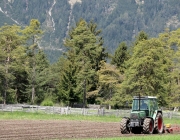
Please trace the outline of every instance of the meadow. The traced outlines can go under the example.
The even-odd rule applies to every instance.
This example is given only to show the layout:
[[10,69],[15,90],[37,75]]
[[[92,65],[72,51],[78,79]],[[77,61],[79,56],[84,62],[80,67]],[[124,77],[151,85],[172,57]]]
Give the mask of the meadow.
[[[101,116],[93,115],[95,116],[81,115],[68,115],[52,114],[48,114],[37,112],[33,113],[25,112],[0,112],[0,120],[6,120],[10,119],[17,120],[79,120],[92,121],[109,122],[120,122],[121,118],[116,116]],[[170,119],[168,118],[164,118],[164,124],[180,124],[180,119],[174,118]]]

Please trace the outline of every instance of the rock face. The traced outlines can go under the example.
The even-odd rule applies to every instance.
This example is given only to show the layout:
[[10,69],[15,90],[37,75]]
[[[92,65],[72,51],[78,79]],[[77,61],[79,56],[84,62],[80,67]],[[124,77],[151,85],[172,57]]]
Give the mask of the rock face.
[[170,30],[177,29],[180,25],[180,17],[178,16],[180,12],[180,3],[176,0],[154,0],[156,1],[148,0],[40,0],[36,1],[28,0],[0,0],[0,18],[4,20],[0,20],[0,26],[4,25],[4,23],[13,24],[17,24],[23,26],[29,24],[30,19],[38,19],[42,25],[42,29],[44,30],[44,34],[42,40],[39,44],[45,51],[48,55],[51,62],[56,61],[64,49],[63,45],[63,41],[68,35],[69,30],[73,27],[80,18],[84,18],[88,22],[93,19],[97,24],[99,29],[102,29],[102,35],[104,39],[104,44],[108,49],[109,52],[112,52],[116,49],[120,42],[125,41],[130,43],[141,30],[143,30],[149,34],[149,36],[154,37],[158,35],[158,33],[163,32],[166,27],[170,28]]
[[81,3],[83,1],[79,0],[69,0],[69,2],[72,6],[73,5],[77,2]]

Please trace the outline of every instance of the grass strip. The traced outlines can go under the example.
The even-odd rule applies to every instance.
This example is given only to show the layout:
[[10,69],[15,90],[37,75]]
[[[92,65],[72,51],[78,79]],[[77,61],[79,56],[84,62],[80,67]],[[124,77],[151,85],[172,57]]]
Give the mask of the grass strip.
[[166,135],[168,134],[163,134],[161,135],[156,135],[142,136],[129,136],[129,138],[127,134],[127,137],[122,137],[108,138],[98,138],[84,139],[85,140],[153,140],[151,139],[158,140],[178,140],[180,139],[180,135],[178,133],[177,135],[171,134]]
[[[48,114],[37,112],[33,113],[27,112],[0,112],[0,120],[9,120],[7,119],[14,120],[81,120],[90,121],[107,122],[120,122],[121,118],[116,116],[93,116],[75,115],[68,115],[52,114]],[[164,124],[180,124],[180,119],[172,118],[173,119],[164,118]]]
[[52,114],[48,114],[36,112],[35,113],[23,112],[0,112],[0,120],[83,120],[90,121],[107,122],[120,122],[121,118],[120,117],[112,116],[92,116],[76,115],[68,115]]

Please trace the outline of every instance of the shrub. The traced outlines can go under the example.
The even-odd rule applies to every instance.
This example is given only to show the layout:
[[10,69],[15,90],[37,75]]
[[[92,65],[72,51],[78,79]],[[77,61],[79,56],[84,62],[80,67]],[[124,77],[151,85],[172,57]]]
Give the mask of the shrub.
[[53,106],[54,104],[52,100],[50,99],[45,99],[41,104],[41,106]]

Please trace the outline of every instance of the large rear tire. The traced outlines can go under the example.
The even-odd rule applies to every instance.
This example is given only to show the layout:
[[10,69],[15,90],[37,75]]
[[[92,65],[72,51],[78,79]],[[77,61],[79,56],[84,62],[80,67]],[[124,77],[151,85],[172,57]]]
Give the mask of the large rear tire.
[[130,133],[130,129],[129,129],[128,125],[130,121],[128,118],[123,118],[120,123],[120,130],[122,134],[129,134]]
[[162,114],[160,113],[158,113],[155,119],[155,126],[154,133],[158,133],[162,134],[164,129],[163,120]]
[[152,119],[151,118],[147,118],[144,120],[143,127],[143,133],[146,134],[152,134],[154,129],[154,124]]

